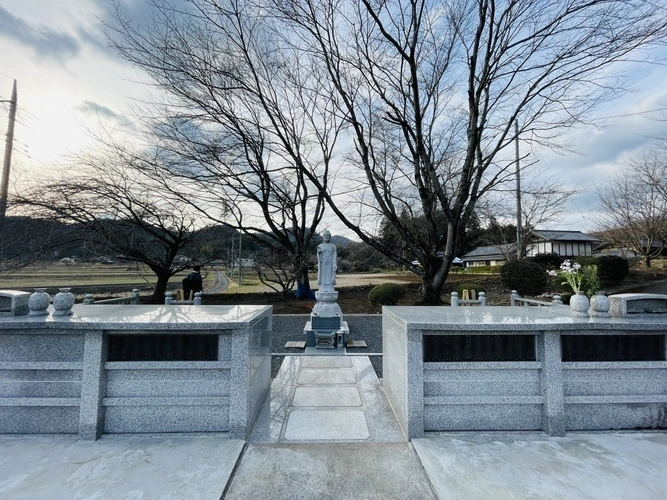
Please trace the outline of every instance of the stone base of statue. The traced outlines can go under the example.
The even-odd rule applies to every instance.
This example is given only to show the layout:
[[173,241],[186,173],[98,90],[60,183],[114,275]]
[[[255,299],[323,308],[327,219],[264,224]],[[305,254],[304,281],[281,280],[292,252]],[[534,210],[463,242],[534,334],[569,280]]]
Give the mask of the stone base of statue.
[[304,334],[306,338],[306,348],[325,349],[339,349],[344,350],[349,334],[349,329],[347,322],[343,321],[343,315],[339,306],[336,302],[339,294],[331,287],[327,290],[320,290],[315,293],[317,302],[313,308],[310,319],[306,324],[304,330]]

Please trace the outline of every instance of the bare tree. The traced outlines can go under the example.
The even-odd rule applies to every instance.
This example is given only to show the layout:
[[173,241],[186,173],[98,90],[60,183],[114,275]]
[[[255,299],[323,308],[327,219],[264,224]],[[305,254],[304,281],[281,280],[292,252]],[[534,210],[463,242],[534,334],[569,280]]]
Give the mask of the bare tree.
[[[109,27],[111,44],[122,56],[145,70],[153,83],[169,96],[168,102],[151,102],[144,109],[155,125],[152,133],[164,153],[162,165],[175,182],[168,186],[176,194],[183,185],[196,187],[196,199],[183,198],[207,217],[231,225],[275,254],[266,263],[280,261],[282,271],[288,271],[280,286],[291,287],[298,282],[297,297],[311,298],[308,270],[309,252],[326,207],[324,197],[333,150],[341,122],[319,99],[325,92],[309,69],[308,61],[291,52],[262,17],[257,15],[258,7],[242,1],[217,2],[209,1],[193,2],[190,9],[178,10],[161,0],[154,0],[153,5],[153,23],[148,26],[137,26],[116,9],[114,25]],[[224,220],[218,219],[209,208],[217,205],[224,206]],[[313,185],[308,176],[320,179],[322,191]],[[268,281],[269,274],[259,274]]]
[[643,156],[640,160],[632,161],[628,169],[614,176],[604,186],[597,188],[598,200],[598,224],[603,234],[619,246],[629,248],[642,257],[646,266],[650,267],[652,259],[662,254],[667,242],[667,176],[667,169],[664,156],[660,155],[659,151],[653,150]]
[[[364,241],[422,276],[422,304],[438,304],[462,230],[479,200],[510,177],[513,158],[511,146],[516,134],[534,143],[555,146],[561,129],[579,122],[597,103],[621,92],[621,77],[612,73],[614,64],[633,58],[637,49],[665,40],[665,5],[643,0],[459,0],[455,1],[417,0],[193,0],[192,7],[177,11],[161,0],[153,0],[155,23],[146,29],[135,27],[118,12],[113,44],[123,56],[148,72],[153,82],[170,96],[169,108],[181,111],[172,130],[185,139],[177,147],[213,173],[222,164],[247,171],[249,165],[266,163],[271,173],[293,168],[292,178],[305,175],[344,224]],[[399,234],[405,248],[387,246],[372,233],[386,219]],[[372,197],[357,199],[365,210],[352,209],[341,192],[369,192]],[[341,153],[334,161],[345,166],[336,180],[329,175],[334,152]],[[255,189],[273,182],[273,177],[259,174]],[[279,158],[278,166],[264,161],[268,153]],[[222,131],[234,138],[231,144],[223,140]],[[271,215],[262,222],[270,226]]]
[[169,278],[188,265],[175,261],[179,251],[196,237],[202,225],[192,209],[164,191],[164,184],[157,183],[155,176],[149,174],[146,165],[155,163],[141,162],[139,156],[122,149],[107,150],[102,153],[79,158],[59,180],[42,180],[13,200],[14,205],[22,207],[36,219],[66,221],[83,229],[80,233],[80,242],[96,254],[112,252],[115,258],[144,264],[153,271],[157,279],[151,301],[158,304],[163,301]]
[[[336,90],[334,99],[354,141],[350,154],[373,195],[376,210],[394,226],[410,250],[406,259],[367,233],[367,229],[350,218],[331,193],[327,198],[339,218],[362,239],[423,276],[422,303],[440,303],[440,290],[447,276],[461,230],[481,197],[508,178],[515,121],[521,136],[539,144],[553,145],[561,129],[580,121],[597,103],[618,93],[620,80],[611,76],[612,64],[628,59],[636,49],[665,39],[665,6],[646,1],[525,0],[501,2],[490,0],[443,2],[422,0],[370,1],[277,0],[272,3],[284,23],[279,27],[295,50],[319,61]],[[403,212],[426,221],[426,233],[416,233],[400,218]],[[409,263],[414,257],[422,264],[417,268]],[[445,216],[446,224],[439,224],[439,215]]]

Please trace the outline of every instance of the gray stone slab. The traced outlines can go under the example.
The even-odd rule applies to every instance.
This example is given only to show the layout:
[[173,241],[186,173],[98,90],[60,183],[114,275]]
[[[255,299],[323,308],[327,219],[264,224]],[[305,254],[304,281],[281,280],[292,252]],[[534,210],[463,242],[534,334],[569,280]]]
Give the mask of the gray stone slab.
[[501,440],[497,437],[475,442],[456,436],[444,436],[412,440],[414,447],[440,500],[459,499],[520,498],[543,499],[637,499],[664,498],[667,490],[667,475],[664,470],[667,459],[667,434],[662,433],[632,434],[585,434],[561,438],[534,438],[516,439],[506,436]]
[[297,380],[298,384],[308,385],[327,384],[354,384],[356,381],[355,374],[353,369],[339,368],[302,368]]
[[289,412],[284,438],[289,441],[331,441],[364,440],[370,436],[364,412],[360,410],[344,409],[313,409],[309,410],[299,409]]
[[346,386],[303,386],[296,388],[293,400],[292,405],[298,407],[360,407],[362,403],[359,391],[356,387]]
[[306,341],[287,341],[284,347],[286,348],[290,348],[305,349],[306,345]]
[[362,340],[348,340],[346,343],[346,347],[349,348],[366,348],[368,347],[366,342]]
[[359,381],[358,386],[362,395],[363,404],[370,435],[369,440],[375,442],[406,442],[405,438],[383,390],[375,371],[368,357],[362,356],[355,356],[353,360]]
[[322,356],[312,357],[308,356],[303,358],[302,367],[305,368],[350,368],[353,366],[352,361],[349,357],[329,356]]
[[407,443],[370,443],[366,444],[325,444],[279,445],[249,445],[229,487],[225,500],[249,499],[332,500],[402,500],[407,498],[423,500],[435,498],[426,478],[424,471]]
[[0,438],[0,499],[66,499],[70,500],[97,499],[148,499],[219,500],[244,445],[243,441],[209,437],[147,438],[103,438],[94,442],[77,441],[73,438]]

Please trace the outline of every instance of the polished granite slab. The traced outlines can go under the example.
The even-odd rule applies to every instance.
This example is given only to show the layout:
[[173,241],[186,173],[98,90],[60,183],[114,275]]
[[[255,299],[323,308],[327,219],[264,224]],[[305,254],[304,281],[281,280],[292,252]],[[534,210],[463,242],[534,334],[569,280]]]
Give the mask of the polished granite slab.
[[484,307],[472,307],[392,306],[384,306],[382,314],[401,324],[417,330],[432,330],[455,329],[459,331],[475,331],[492,330],[496,331],[535,330],[536,325],[543,330],[598,330],[665,330],[667,326],[667,315],[646,316],[639,318],[572,318],[569,306],[527,307],[496,306]]
[[33,327],[38,326],[57,329],[63,328],[74,329],[140,329],[145,330],[148,325],[164,329],[192,330],[199,329],[231,329],[248,326],[263,316],[271,314],[272,306],[234,305],[119,305],[75,304],[72,316],[56,317],[51,315],[36,317],[23,316],[7,317],[0,317],[0,329]]

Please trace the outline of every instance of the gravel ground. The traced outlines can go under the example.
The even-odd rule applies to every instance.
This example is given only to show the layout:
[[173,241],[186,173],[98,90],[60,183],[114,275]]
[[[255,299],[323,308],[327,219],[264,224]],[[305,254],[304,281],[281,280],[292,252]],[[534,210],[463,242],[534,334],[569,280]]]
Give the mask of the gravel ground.
[[[284,347],[287,341],[300,341],[305,339],[302,331],[283,331],[275,328],[272,332],[271,352],[278,355],[272,356],[272,379],[276,376],[279,370],[285,354],[299,355],[304,353],[304,349],[293,349]],[[368,348],[354,348],[346,350],[348,353],[361,355],[378,354],[382,354],[382,337],[381,330],[355,328],[353,322],[350,326],[350,338],[353,340],[364,340],[367,344]],[[382,378],[382,356],[368,356],[379,378]],[[354,318],[344,318],[352,323]]]

